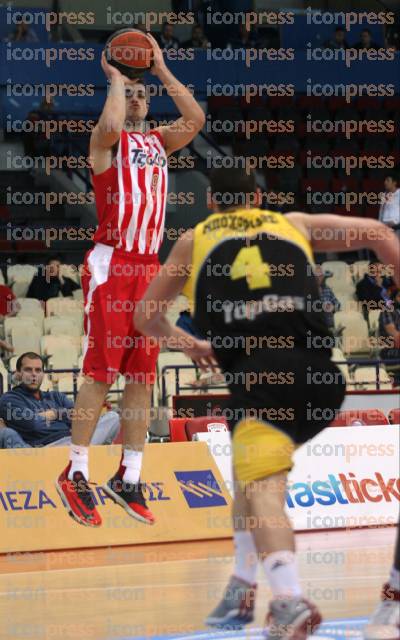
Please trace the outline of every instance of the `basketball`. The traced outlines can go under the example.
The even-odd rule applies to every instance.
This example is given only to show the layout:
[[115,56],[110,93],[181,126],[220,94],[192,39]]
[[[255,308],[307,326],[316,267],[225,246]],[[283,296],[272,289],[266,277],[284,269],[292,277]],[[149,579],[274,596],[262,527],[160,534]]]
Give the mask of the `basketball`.
[[105,50],[107,62],[117,68],[122,74],[131,79],[136,79],[142,77],[147,70],[152,66],[153,49],[151,44],[143,32],[132,28],[118,30],[110,36],[106,43]]

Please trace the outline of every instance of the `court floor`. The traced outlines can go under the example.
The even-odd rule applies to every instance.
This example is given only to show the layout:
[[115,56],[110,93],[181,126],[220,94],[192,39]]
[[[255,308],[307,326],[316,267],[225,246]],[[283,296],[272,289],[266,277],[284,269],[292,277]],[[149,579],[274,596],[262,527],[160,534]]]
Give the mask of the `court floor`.
[[[260,570],[255,621],[251,629],[240,632],[218,632],[207,630],[202,621],[215,605],[232,571],[233,561],[233,546],[231,540],[188,543],[26,554],[0,556],[0,640],[72,640],[129,640],[133,638],[181,638],[193,640],[260,638],[270,592]],[[396,529],[391,528],[297,534],[300,570],[305,595],[319,604],[326,622],[316,635],[316,640],[357,639],[368,615],[376,604],[382,583],[386,580],[391,565]]]

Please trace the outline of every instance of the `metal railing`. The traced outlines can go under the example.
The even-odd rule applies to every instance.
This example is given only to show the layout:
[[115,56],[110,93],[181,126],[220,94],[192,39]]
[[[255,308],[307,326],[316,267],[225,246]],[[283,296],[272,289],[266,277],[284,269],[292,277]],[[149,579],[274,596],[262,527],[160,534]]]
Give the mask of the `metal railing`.
[[[209,389],[213,389],[228,390],[227,384],[208,384],[203,387],[197,387],[190,385],[181,384],[179,377],[180,371],[185,370],[193,369],[195,376],[199,370],[195,365],[165,365],[161,371],[161,398],[162,404],[166,405],[170,394],[167,388],[167,372],[171,370],[175,372],[174,383],[175,381],[175,391],[174,395],[178,395],[183,391],[191,391],[192,393],[200,391],[206,394]],[[381,366],[390,372],[391,368],[400,368],[400,359],[387,360],[385,361],[378,359],[370,360],[351,358],[351,359],[340,361],[334,361],[334,365],[344,365],[349,367],[349,369],[359,367],[370,367],[374,366],[376,375],[375,382],[375,390],[380,391],[382,385],[387,383],[381,380]],[[347,380],[347,390],[354,390],[361,389],[364,384],[371,384],[371,381],[355,381],[352,383]]]

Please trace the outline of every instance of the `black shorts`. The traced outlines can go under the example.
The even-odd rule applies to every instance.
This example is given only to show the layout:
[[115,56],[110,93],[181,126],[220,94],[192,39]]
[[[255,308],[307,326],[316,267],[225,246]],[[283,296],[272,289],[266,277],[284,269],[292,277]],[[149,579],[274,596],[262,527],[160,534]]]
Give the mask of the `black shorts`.
[[343,375],[327,354],[315,355],[308,350],[295,350],[283,353],[276,350],[263,351],[248,357],[240,358],[226,375],[231,395],[229,406],[225,408],[225,415],[233,431],[236,424],[245,418],[255,418],[274,426],[288,435],[298,445],[312,438],[331,423],[343,402],[346,386]]

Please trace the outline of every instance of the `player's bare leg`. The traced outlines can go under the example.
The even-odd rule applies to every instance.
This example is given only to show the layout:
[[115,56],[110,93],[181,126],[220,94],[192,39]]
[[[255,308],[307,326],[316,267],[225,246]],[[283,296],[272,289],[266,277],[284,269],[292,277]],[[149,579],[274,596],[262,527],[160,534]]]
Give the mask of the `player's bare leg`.
[[287,471],[246,484],[246,496],[248,501],[252,531],[260,560],[263,565],[273,596],[267,617],[268,635],[269,640],[303,640],[317,628],[321,621],[321,616],[315,605],[303,598],[296,565],[294,535],[290,522],[284,510],[285,503]]
[[89,526],[101,526],[101,518],[95,506],[92,492],[88,484],[89,476],[88,461],[89,445],[99,418],[104,401],[110,385],[102,382],[96,381],[87,376],[79,391],[76,401],[72,423],[72,441],[70,447],[70,460],[68,465],[56,482],[56,487],[62,501],[69,513],[77,522]]
[[110,481],[104,486],[104,490],[114,501],[122,506],[129,515],[143,522],[150,524],[154,523],[154,516],[147,507],[143,494],[143,488],[140,477],[143,455],[143,450],[150,419],[151,395],[152,388],[149,384],[130,381],[126,383],[123,395],[121,409],[121,425],[123,436],[123,450],[119,469]]

